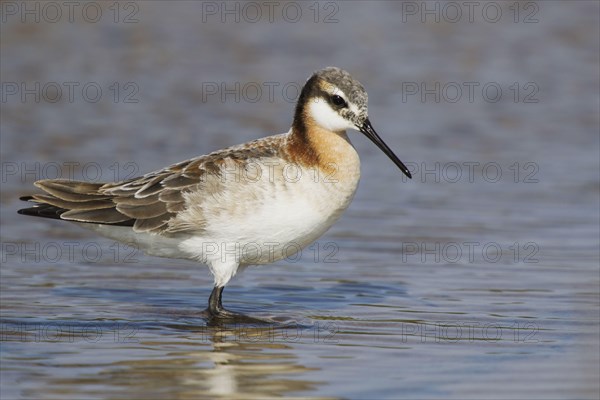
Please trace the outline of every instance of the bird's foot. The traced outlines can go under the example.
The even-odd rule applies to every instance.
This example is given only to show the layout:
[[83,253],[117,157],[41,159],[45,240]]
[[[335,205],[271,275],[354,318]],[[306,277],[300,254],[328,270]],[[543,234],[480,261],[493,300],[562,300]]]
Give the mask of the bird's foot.
[[272,322],[252,317],[239,313],[228,310],[224,308],[221,308],[217,310],[212,310],[208,307],[204,312],[210,325],[237,324],[254,324],[259,325],[272,324]]

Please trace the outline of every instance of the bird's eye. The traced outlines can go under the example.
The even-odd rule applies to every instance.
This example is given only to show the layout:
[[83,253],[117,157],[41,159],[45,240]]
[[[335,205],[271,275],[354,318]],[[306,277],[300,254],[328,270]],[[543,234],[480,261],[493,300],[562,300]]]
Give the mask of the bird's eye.
[[334,105],[339,106],[346,107],[347,105],[345,101],[341,96],[337,95],[333,95],[331,98],[332,101]]

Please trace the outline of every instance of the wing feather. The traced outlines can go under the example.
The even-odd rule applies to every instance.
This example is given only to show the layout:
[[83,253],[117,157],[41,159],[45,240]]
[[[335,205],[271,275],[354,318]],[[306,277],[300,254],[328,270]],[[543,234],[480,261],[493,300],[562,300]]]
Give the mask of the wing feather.
[[167,228],[167,223],[171,217],[168,215],[163,215],[152,218],[146,219],[137,219],[134,224],[133,228],[135,232],[157,232],[162,231]]
[[90,210],[99,209],[110,208],[114,207],[114,203],[109,199],[101,200],[79,201],[70,201],[66,200],[50,195],[37,194],[33,196],[32,200],[38,203],[45,203],[60,208],[70,210]]
[[131,218],[118,212],[114,207],[109,209],[85,210],[70,210],[65,212],[60,215],[61,219],[88,223],[111,224],[132,220]]
[[35,182],[34,185],[52,195],[67,201],[85,201],[110,198],[108,196],[100,194],[96,191],[103,185],[100,183],[92,183],[76,181],[45,179],[47,180],[40,180]]
[[138,219],[147,219],[157,217],[168,213],[167,208],[165,202],[157,201],[153,203],[140,206],[141,205],[127,204],[120,204],[116,206],[116,210],[121,213],[131,218]]

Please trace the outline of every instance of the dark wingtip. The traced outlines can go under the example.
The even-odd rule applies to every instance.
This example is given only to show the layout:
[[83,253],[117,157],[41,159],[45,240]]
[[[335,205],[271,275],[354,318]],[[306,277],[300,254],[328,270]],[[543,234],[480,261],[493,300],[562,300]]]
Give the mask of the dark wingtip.
[[19,197],[19,200],[24,201],[29,201],[34,200],[34,197],[32,196],[23,196]]
[[38,207],[29,207],[31,208],[26,208],[17,210],[17,213],[21,215],[34,216],[40,216],[40,212],[43,211]]
[[57,219],[61,219],[59,216],[67,210],[46,204],[39,204],[32,207],[17,210],[17,213],[21,215],[40,217],[47,218]]

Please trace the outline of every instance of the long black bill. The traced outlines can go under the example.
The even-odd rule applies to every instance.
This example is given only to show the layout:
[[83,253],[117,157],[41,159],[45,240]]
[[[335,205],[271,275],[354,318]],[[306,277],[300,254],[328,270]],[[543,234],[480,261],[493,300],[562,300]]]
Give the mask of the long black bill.
[[370,122],[368,118],[367,118],[360,129],[360,131],[381,149],[400,169],[407,177],[412,179],[412,176],[410,172],[403,162],[398,158],[379,136],[375,131]]

